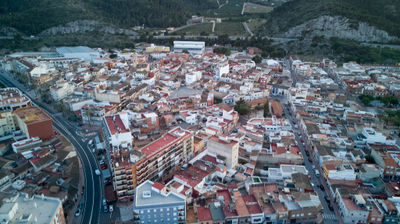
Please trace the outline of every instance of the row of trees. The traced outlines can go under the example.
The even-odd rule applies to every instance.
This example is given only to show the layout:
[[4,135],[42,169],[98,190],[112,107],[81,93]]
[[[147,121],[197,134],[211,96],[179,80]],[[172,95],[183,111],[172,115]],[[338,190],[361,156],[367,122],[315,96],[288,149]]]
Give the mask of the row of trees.
[[385,116],[384,114],[383,119],[386,123],[397,126],[400,126],[400,110],[392,110],[394,111],[387,110],[389,111],[385,111]]
[[393,96],[388,95],[386,96],[381,96],[375,97],[371,95],[367,94],[363,94],[359,96],[360,101],[365,105],[369,105],[372,101],[377,100],[384,104],[384,105],[389,106],[395,106],[399,104],[399,102],[397,98]]

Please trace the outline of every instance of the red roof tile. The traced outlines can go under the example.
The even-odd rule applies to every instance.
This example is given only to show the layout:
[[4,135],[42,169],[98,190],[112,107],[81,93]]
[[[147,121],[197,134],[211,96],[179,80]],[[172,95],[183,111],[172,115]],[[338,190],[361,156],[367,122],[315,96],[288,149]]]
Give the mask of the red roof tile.
[[212,218],[209,208],[201,207],[197,207],[197,212],[199,221],[212,221]]

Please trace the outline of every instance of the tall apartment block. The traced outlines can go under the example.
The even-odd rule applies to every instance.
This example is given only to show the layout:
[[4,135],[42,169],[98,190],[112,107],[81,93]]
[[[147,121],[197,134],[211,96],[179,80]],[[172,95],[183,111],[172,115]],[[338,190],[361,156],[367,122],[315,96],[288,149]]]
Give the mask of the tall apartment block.
[[[113,174],[113,184],[119,200],[129,199],[133,199],[134,189],[143,182],[147,180],[157,181],[172,174],[173,170],[178,168],[187,162],[193,157],[194,143],[194,137],[192,133],[179,127],[171,130],[158,139],[139,149],[134,149],[131,147],[132,143],[127,141],[128,137],[120,134],[126,132],[126,128],[123,116],[112,119],[105,117],[104,122],[104,130],[109,149],[107,151],[107,155],[109,159],[109,163]],[[119,134],[125,141],[118,140]]]

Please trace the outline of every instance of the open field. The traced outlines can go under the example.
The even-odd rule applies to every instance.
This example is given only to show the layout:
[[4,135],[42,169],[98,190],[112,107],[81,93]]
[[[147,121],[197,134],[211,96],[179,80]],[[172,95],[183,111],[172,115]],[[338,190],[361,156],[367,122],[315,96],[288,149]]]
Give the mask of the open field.
[[265,19],[255,18],[253,19],[249,19],[247,22],[249,29],[253,32],[255,31],[261,26],[265,23],[266,23],[266,20]]
[[259,13],[268,13],[273,10],[273,7],[271,7],[263,5],[251,3],[246,3],[245,6],[244,13],[250,13],[248,14]]
[[179,34],[179,35],[183,34],[194,35],[199,35],[202,33],[207,33],[207,34],[211,33],[212,25],[212,23],[201,23],[203,24],[199,24],[193,25],[191,26],[178,31],[173,34]]
[[226,34],[231,35],[247,35],[247,34],[243,26],[240,22],[224,22],[224,21],[221,23],[217,23],[215,29],[215,34],[218,35]]

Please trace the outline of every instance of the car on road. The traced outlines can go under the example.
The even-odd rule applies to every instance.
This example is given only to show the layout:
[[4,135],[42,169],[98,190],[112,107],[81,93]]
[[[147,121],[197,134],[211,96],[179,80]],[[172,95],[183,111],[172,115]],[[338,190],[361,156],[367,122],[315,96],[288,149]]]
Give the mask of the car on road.
[[320,185],[319,186],[322,191],[324,191],[324,186],[322,184]]
[[108,208],[106,204],[103,208],[104,213],[107,213],[108,212]]
[[308,157],[308,160],[311,164],[312,162],[312,158],[310,157]]
[[113,205],[109,205],[109,211],[112,212],[113,212]]
[[108,168],[107,164],[104,164],[100,165],[101,169],[104,170]]
[[101,174],[100,171],[101,170],[96,169],[95,172],[96,175],[99,176]]
[[103,198],[103,202],[102,200],[103,206],[107,205],[107,202],[105,198]]
[[318,178],[320,175],[320,174],[318,170],[315,170],[315,173]]
[[80,209],[77,209],[76,213],[75,211],[75,215],[76,217],[80,216],[80,213],[81,215]]

